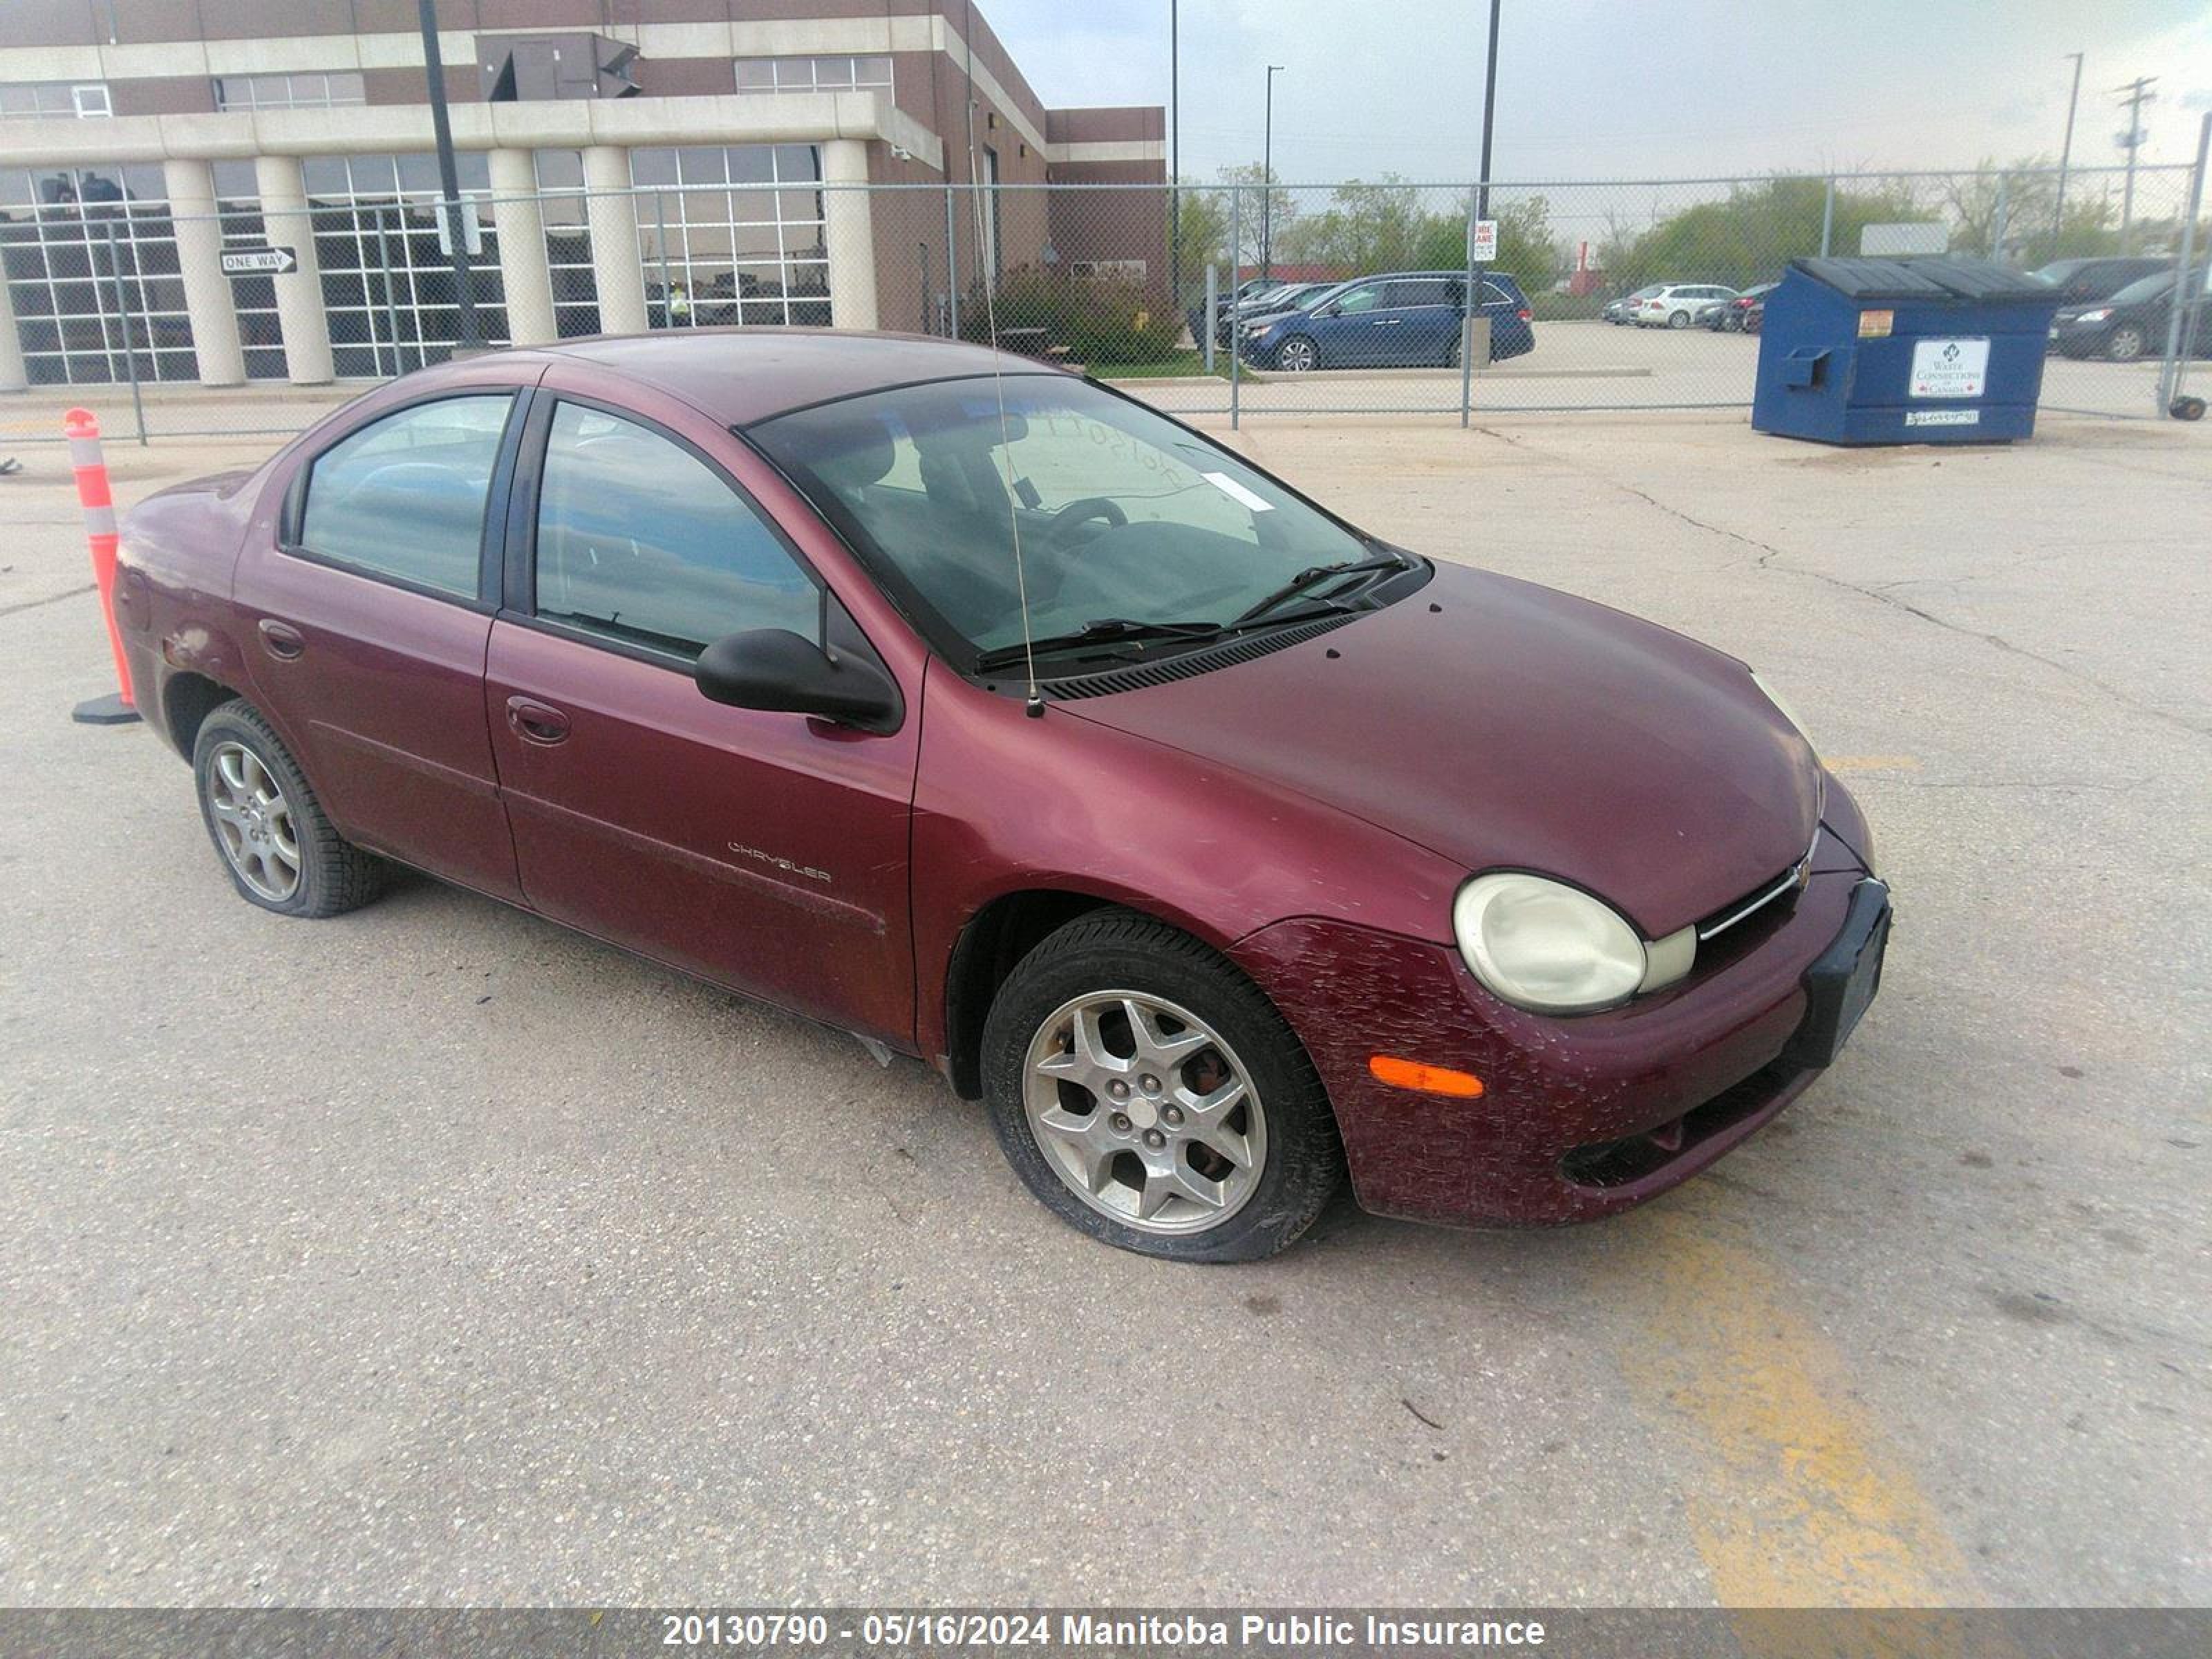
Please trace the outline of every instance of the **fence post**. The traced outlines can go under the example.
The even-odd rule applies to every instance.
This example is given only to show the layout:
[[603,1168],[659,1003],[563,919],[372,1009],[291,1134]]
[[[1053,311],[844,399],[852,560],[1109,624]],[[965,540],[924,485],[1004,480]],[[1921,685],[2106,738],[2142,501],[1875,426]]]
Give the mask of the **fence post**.
[[1830,255],[1835,198],[1835,180],[1833,175],[1829,175],[1826,180],[1820,252],[1822,258]]
[[114,617],[113,599],[118,537],[110,481],[100,443],[99,422],[90,411],[79,408],[67,411],[63,422],[76,489],[84,519],[98,593],[117,672],[118,691],[77,704],[71,718],[82,724],[117,725],[137,720],[127,660]]
[[[1232,430],[1238,429],[1241,415],[1240,399],[1241,387],[1240,371],[1241,354],[1234,313],[1241,267],[1241,231],[1242,185],[1231,184],[1231,287],[1227,302],[1231,309],[1231,419]],[[1211,315],[1205,319],[1209,337],[1212,337],[1216,319]]]
[[2208,112],[2200,125],[2199,140],[2184,222],[2164,359],[2160,372],[2158,410],[2170,413],[2175,400],[2182,352],[2194,349],[2194,322],[2203,299],[2203,283],[2189,281],[2194,272],[2195,231],[2203,204],[2209,150],[2212,150],[2212,112]]
[[[1206,273],[1203,307],[1201,312],[1200,332],[1205,371],[1210,375],[1216,368],[1217,331],[1215,320],[1218,301],[1218,267],[1209,260]],[[1234,335],[1232,331],[1231,350],[1235,349]]]
[[1477,221],[1480,208],[1480,194],[1470,186],[1465,241],[1465,284],[1462,309],[1459,325],[1461,367],[1462,371],[1461,425],[1464,430],[1471,426],[1472,351],[1472,319],[1481,313],[1478,269],[1474,257]]
[[[105,227],[110,258],[110,267],[122,336],[125,360],[131,395],[137,440],[141,447],[147,447],[148,440],[142,394],[131,334],[131,313],[120,266],[119,243],[112,221]],[[147,333],[150,353],[153,336],[149,325]]]
[[2008,226],[2008,174],[2001,172],[1998,175],[1990,236],[1990,257],[1996,260],[2002,260],[2004,240]]

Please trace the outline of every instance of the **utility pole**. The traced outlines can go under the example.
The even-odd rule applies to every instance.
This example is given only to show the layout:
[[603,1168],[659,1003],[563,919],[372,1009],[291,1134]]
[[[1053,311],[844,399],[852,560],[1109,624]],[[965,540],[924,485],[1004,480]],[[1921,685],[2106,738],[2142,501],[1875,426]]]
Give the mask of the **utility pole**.
[[2138,152],[2147,136],[2138,119],[2142,104],[2155,100],[2156,94],[2148,89],[2160,76],[2139,76],[2128,85],[2111,89],[2114,95],[2120,97],[2128,108],[2128,128],[2117,140],[2127,154],[2121,233],[2122,252],[2128,252],[2131,245],[2132,205]]
[[1284,66],[1269,64],[1267,67],[1265,121],[1263,128],[1263,152],[1260,276],[1264,280],[1271,274],[1272,246],[1271,241],[1272,176],[1272,89],[1273,75],[1283,71]]
[[1482,220],[1490,217],[1489,205],[1497,65],[1498,47],[1500,0],[1490,0],[1483,114],[1476,217]]
[[1179,146],[1179,0],[1170,0],[1170,295],[1172,303],[1179,311],[1182,304],[1181,284],[1181,234]]
[[2082,52],[2067,54],[2074,64],[2072,84],[2057,183],[2053,241],[2051,252],[2053,258],[2059,257],[2063,251],[2063,218],[2067,178],[2084,59]]
[[449,259],[456,295],[460,338],[455,349],[472,353],[483,349],[477,316],[444,80],[435,0],[418,0],[418,16],[424,54],[427,82],[443,198],[440,211],[446,225],[450,249]]

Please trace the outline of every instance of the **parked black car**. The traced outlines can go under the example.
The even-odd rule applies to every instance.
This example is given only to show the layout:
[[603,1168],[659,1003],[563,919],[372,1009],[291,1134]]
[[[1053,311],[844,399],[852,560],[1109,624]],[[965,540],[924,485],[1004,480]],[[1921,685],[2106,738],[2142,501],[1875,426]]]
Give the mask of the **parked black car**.
[[[2061,307],[2051,326],[2051,343],[2056,349],[2071,358],[2102,357],[2124,363],[2164,352],[2176,286],[2170,267],[2125,286],[2106,299],[2093,304]],[[2212,267],[2198,273],[2197,283],[2206,293],[2197,304],[2196,330],[2185,347],[2193,356],[2212,351]]]
[[1779,285],[1776,282],[1768,282],[1753,285],[1733,299],[1721,302],[1702,314],[1699,319],[1705,327],[1714,331],[1744,331],[1747,315],[1753,307],[1759,306],[1763,314],[1764,297]]
[[2031,274],[2058,289],[2062,306],[2083,307],[2112,297],[2121,289],[2146,277],[2171,269],[2170,259],[2148,257],[2091,257],[2061,259],[2046,264]]

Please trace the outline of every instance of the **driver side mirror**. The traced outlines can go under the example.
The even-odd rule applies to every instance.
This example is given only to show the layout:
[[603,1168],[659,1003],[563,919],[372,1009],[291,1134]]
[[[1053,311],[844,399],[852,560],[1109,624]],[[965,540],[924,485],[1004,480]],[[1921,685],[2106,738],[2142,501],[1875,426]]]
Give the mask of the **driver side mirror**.
[[901,710],[896,689],[883,669],[858,652],[827,650],[787,629],[761,629],[731,635],[707,647],[695,665],[694,680],[707,699],[729,706],[764,711],[797,713],[865,731],[884,732],[896,729]]
[[1318,307],[1314,313],[1317,319],[1328,319],[1338,316],[1341,311],[1340,303],[1334,301],[1329,301]]

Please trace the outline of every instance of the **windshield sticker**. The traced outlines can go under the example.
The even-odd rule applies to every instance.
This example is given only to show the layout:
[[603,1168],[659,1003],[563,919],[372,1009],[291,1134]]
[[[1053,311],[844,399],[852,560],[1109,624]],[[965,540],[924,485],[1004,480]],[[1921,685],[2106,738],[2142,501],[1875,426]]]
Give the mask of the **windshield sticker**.
[[1200,475],[1221,492],[1255,513],[1273,511],[1271,504],[1224,472],[1208,471]]

